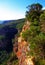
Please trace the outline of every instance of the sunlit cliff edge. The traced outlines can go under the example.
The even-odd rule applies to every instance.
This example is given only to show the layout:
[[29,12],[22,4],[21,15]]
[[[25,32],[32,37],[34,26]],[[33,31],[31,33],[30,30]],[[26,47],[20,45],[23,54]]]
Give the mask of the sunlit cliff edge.
[[[34,60],[34,57],[27,55],[30,50],[29,46],[30,46],[27,41],[25,41],[22,37],[22,32],[23,32],[28,29],[30,29],[30,24],[28,20],[24,25],[21,32],[19,37],[18,38],[18,44],[17,45],[18,47],[14,47],[13,50],[15,54],[15,51],[19,61],[19,65],[34,65],[33,58]],[[16,51],[17,49],[18,48],[18,51]]]

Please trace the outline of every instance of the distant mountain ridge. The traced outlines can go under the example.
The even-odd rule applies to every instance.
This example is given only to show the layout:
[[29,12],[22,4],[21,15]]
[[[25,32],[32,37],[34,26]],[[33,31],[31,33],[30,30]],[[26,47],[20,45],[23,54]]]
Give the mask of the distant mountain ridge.
[[24,17],[23,19],[13,20],[9,20],[5,21],[1,24],[0,25],[0,35],[5,35],[3,34],[7,31],[5,29],[9,28],[7,27],[12,28],[21,28],[25,20]]
[[22,20],[26,18],[21,18],[23,19],[11,20],[7,20],[3,21],[2,25],[3,24],[5,24],[14,23]]

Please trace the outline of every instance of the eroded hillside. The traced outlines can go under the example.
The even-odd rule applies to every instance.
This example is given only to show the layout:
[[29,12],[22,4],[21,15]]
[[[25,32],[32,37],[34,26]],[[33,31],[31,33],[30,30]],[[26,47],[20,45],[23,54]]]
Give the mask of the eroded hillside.
[[[22,38],[22,32],[26,31],[27,29],[30,29],[30,23],[28,21],[24,25],[20,34],[20,36],[18,37],[18,47],[15,47],[14,52],[15,53],[15,51],[16,51],[16,55],[17,55],[19,62],[19,65],[34,65],[33,60],[32,59],[34,58],[31,56],[28,55],[29,51],[30,51],[30,48],[29,48],[30,45],[28,44],[29,43]],[[18,48],[18,51],[17,48]],[[16,50],[17,50],[17,51]]]

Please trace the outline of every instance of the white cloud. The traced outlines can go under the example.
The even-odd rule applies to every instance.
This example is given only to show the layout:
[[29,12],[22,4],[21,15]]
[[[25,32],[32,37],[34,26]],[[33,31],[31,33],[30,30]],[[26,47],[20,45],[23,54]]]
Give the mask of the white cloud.
[[41,9],[45,10],[45,7],[44,7]]
[[23,18],[25,17],[25,12],[16,11],[12,11],[4,8],[0,8],[0,20],[10,20]]

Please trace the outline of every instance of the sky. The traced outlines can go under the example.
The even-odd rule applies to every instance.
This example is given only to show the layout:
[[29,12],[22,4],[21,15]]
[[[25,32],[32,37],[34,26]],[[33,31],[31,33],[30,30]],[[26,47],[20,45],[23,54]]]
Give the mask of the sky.
[[0,0],[0,19],[1,21],[6,20],[13,20],[23,18],[25,17],[25,13],[27,9],[26,7],[29,5],[33,4],[34,3],[39,3],[43,5],[43,9],[45,9],[45,0]]

